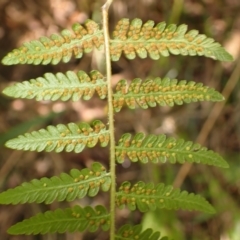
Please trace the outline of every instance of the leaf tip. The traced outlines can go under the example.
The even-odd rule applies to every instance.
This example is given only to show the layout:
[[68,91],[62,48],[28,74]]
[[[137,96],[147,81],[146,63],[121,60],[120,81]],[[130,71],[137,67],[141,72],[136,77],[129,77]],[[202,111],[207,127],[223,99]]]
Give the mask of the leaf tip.
[[13,140],[15,139],[11,139],[6,142],[5,143],[5,147],[12,149],[14,149],[13,144]]
[[230,62],[234,60],[233,56],[222,47],[219,47],[221,48],[217,50],[219,51],[215,51],[214,58],[214,59],[219,60],[225,62]]
[[7,96],[11,96],[11,94],[10,87],[6,87],[6,88],[2,90],[2,93]]
[[221,167],[224,168],[229,168],[229,164],[224,160],[223,159]]
[[17,232],[16,231],[16,226],[18,224],[16,224],[14,225],[13,225],[7,229],[7,233],[13,235],[18,235],[21,233]]
[[7,64],[8,60],[7,62],[7,56],[5,56],[1,61],[2,64],[5,65],[9,65]]
[[215,213],[216,215],[216,211],[214,207],[210,204],[209,203],[208,211],[207,209],[206,213],[214,215]]
[[17,58],[14,58],[13,60],[12,55],[10,52],[8,55],[4,56],[2,60],[1,61],[2,64],[5,65],[12,65],[20,63],[19,62],[18,63]]

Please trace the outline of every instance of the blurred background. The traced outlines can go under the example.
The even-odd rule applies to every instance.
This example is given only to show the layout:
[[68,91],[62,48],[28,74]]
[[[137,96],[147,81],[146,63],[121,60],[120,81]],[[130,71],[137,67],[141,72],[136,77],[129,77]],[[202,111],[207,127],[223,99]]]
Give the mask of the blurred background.
[[[116,141],[125,132],[140,132],[159,134],[164,133],[168,135],[200,143],[222,155],[230,165],[230,169],[218,169],[211,166],[170,164],[146,165],[126,163],[117,167],[118,183],[127,180],[135,182],[141,179],[147,182],[164,182],[201,195],[208,199],[216,208],[217,214],[211,215],[196,212],[159,210],[145,214],[132,213],[127,210],[117,211],[117,226],[126,223],[138,224],[142,219],[144,228],[151,227],[176,240],[236,240],[240,238],[240,118],[240,0],[177,0],[173,1],[145,0],[114,0],[110,10],[110,25],[111,31],[120,18],[141,18],[144,22],[150,19],[156,22],[166,21],[167,23],[186,24],[192,29],[196,29],[221,43],[234,57],[234,61],[230,63],[223,63],[202,57],[194,57],[172,56],[154,61],[149,58],[130,61],[123,57],[117,62],[113,62],[113,84],[123,78],[130,80],[134,78],[163,77],[191,80],[201,82],[222,92],[226,99],[224,103],[214,103],[204,102],[172,107],[158,107],[146,110],[137,109],[133,111],[125,108],[115,116],[116,132]],[[0,192],[35,178],[50,177],[75,168],[81,169],[90,166],[93,161],[99,161],[108,167],[108,149],[102,149],[98,146],[92,149],[85,149],[81,154],[65,153],[43,153],[13,151],[4,147],[6,141],[20,134],[60,123],[85,121],[90,122],[95,118],[107,123],[106,101],[101,101],[95,96],[91,101],[67,102],[68,103],[16,99],[12,99],[0,94]],[[40,1],[22,0],[0,0],[0,58],[23,43],[44,36],[49,36],[71,26],[76,22],[83,23],[86,19],[90,18],[101,24],[101,7],[104,1],[100,0],[44,0]],[[48,205],[42,204],[29,204],[14,206],[0,206],[0,238],[4,240],[43,240],[108,239],[107,234],[99,232],[95,233],[53,234],[30,236],[10,236],[6,232],[9,227],[19,221],[44,211],[67,207],[74,204],[87,205],[108,204],[108,193],[101,193],[95,198],[86,198],[69,203],[65,202]],[[101,52],[85,54],[82,59],[73,59],[67,64],[40,66],[25,65],[9,66],[0,65],[0,92],[11,83],[39,77],[48,72],[60,72],[97,69],[103,72],[104,64]]]

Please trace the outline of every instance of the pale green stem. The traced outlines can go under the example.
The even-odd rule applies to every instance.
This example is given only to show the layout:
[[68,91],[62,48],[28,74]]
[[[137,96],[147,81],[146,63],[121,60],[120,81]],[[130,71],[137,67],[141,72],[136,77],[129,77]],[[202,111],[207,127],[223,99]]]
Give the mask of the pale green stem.
[[111,74],[112,76],[111,67],[111,60],[109,44],[109,38],[108,17],[108,10],[113,0],[107,0],[107,2],[103,5],[102,9],[103,21],[104,45],[105,49],[106,65],[106,73],[108,92],[108,119],[109,123],[110,141],[110,169],[111,179],[110,200],[110,240],[114,240],[115,238],[115,203],[116,185],[115,152],[115,148],[114,127],[114,113],[112,101],[113,97],[112,96],[112,89]]
[[180,16],[183,8],[184,1],[182,0],[174,0],[173,6],[171,11],[171,15],[169,19],[168,23],[178,23],[179,21]]

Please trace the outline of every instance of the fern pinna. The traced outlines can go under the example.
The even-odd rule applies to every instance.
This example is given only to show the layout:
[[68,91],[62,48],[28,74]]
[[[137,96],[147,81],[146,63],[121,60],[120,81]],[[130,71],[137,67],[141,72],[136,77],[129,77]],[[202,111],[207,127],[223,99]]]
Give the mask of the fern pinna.
[[[91,167],[80,170],[72,169],[69,174],[63,173],[58,177],[54,176],[50,178],[34,179],[19,186],[0,193],[0,204],[41,203],[49,204],[55,201],[72,201],[86,196],[95,197],[101,189],[106,192],[110,190],[111,210],[99,205],[94,208],[89,206],[80,206],[41,213],[14,225],[7,230],[11,234],[40,234],[58,232],[90,231],[94,232],[100,229],[104,231],[110,230],[110,239],[139,239],[148,240],[167,239],[151,229],[143,229],[141,225],[125,225],[115,231],[115,211],[110,211],[117,207],[121,209],[125,207],[132,211],[138,210],[144,212],[158,208],[172,209],[176,210],[180,209],[206,212],[211,214],[215,212],[214,207],[201,196],[167,186],[162,183],[157,184],[141,182],[131,183],[125,180],[116,191],[114,173],[115,163],[123,163],[127,158],[133,162],[140,161],[143,165],[150,161],[155,164],[168,162],[173,163],[200,163],[225,168],[229,167],[226,161],[216,153],[198,144],[164,135],[158,135],[138,133],[134,136],[129,133],[123,134],[115,145],[113,128],[103,123],[99,119],[91,123],[78,123],[60,124],[21,135],[7,142],[6,146],[13,149],[30,151],[81,152],[86,147],[92,148],[99,142],[102,148],[110,145],[110,149],[113,159],[112,167],[109,172],[101,163],[94,162]],[[3,58],[2,63],[7,65],[18,64],[58,64],[61,60],[66,63],[73,56],[80,59],[84,53],[90,52],[95,48],[100,49],[105,48],[107,77],[96,70],[86,73],[82,71],[52,74],[48,72],[42,77],[14,84],[4,89],[3,93],[11,97],[41,100],[55,100],[69,101],[90,100],[96,91],[100,99],[108,98],[108,104],[115,112],[119,112],[124,105],[131,109],[138,107],[145,109],[150,107],[179,105],[200,101],[221,101],[225,98],[217,91],[202,84],[191,81],[163,78],[146,79],[134,78],[129,85],[124,78],[118,82],[115,89],[111,89],[111,71],[109,67],[110,59],[117,62],[122,54],[129,59],[151,57],[154,61],[162,56],[177,55],[203,56],[223,61],[231,61],[232,57],[218,43],[195,30],[187,31],[187,25],[177,26],[173,24],[168,25],[164,22],[156,24],[152,21],[147,21],[144,25],[140,19],[121,19],[116,26],[110,39],[108,37],[108,28],[107,23],[103,21],[103,29],[93,20],[87,20],[84,25],[74,24],[72,30],[63,30],[60,35],[56,34],[26,43]],[[107,1],[107,6],[103,7],[103,19],[107,19],[107,9],[112,1]],[[113,119],[113,112],[109,111],[109,119]]]

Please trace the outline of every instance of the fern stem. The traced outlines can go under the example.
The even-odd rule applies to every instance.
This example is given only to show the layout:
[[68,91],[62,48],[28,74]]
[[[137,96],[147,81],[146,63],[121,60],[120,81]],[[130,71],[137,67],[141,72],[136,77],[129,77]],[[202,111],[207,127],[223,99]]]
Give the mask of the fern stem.
[[180,16],[183,8],[183,0],[174,0],[174,1],[170,17],[168,23],[178,23],[179,21]]
[[115,181],[116,183],[115,156],[115,148],[114,127],[114,113],[112,99],[113,99],[111,77],[112,74],[111,69],[111,63],[110,48],[109,37],[108,16],[108,10],[113,0],[107,0],[105,4],[104,4],[102,8],[103,22],[104,45],[105,50],[106,62],[106,75],[107,79],[108,97],[108,119],[109,123],[110,141],[110,169],[111,179],[110,200],[110,240],[114,240],[115,238],[115,202],[116,186]]

